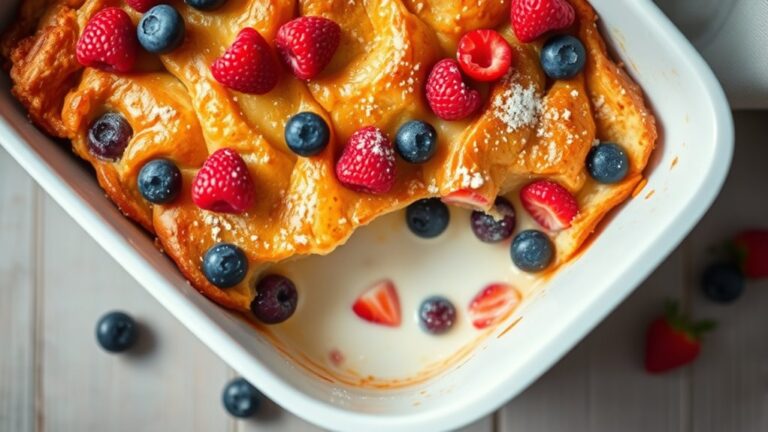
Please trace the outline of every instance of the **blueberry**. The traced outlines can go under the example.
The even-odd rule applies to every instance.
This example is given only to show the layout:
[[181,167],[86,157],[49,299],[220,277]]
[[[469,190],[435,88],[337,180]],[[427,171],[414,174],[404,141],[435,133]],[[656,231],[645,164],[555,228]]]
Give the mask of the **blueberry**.
[[523,271],[531,273],[539,272],[545,269],[550,265],[554,258],[554,247],[551,241],[547,235],[540,231],[534,230],[527,230],[518,234],[514,239],[511,246],[511,254],[514,264]]
[[261,404],[261,394],[256,388],[243,378],[236,378],[229,382],[225,387],[222,393],[222,402],[226,410],[233,416],[240,418],[247,418],[253,416],[258,410]]
[[177,166],[168,160],[162,159],[157,159],[149,162],[143,166],[139,173],[137,181],[139,190],[143,197],[148,201],[155,204],[164,204],[173,201],[178,195],[181,188],[182,180],[181,173]]
[[285,139],[288,146],[294,153],[305,157],[317,155],[325,149],[329,141],[330,133],[328,126],[322,117],[312,112],[303,112],[293,116],[288,122],[285,129]]
[[626,177],[629,167],[629,161],[627,156],[623,149],[618,145],[613,143],[601,143],[592,148],[588,154],[586,163],[587,169],[592,178],[600,183],[609,184],[620,182]]
[[737,265],[729,263],[716,263],[707,267],[702,275],[701,284],[704,294],[713,301],[720,303],[729,303],[735,301],[743,293],[745,286],[745,278],[741,270]]
[[582,71],[586,62],[586,52],[584,47],[580,40],[572,36],[566,35],[559,35],[551,38],[545,43],[541,51],[541,65],[546,75],[553,79],[566,79],[574,77]]
[[236,285],[242,281],[246,275],[248,268],[248,261],[244,252],[238,247],[234,245],[225,243],[219,243],[208,250],[203,257],[202,270],[209,282],[220,288],[228,288]]
[[133,130],[125,118],[119,113],[108,112],[103,115],[94,122],[89,129],[88,136],[88,143],[89,151],[98,158],[109,160],[117,160],[122,156],[133,134]]
[[446,332],[452,328],[456,320],[456,310],[454,306],[450,301],[443,297],[438,296],[434,296],[423,301],[419,308],[418,316],[421,325],[424,330],[432,334],[441,334]]
[[471,217],[471,226],[474,233],[479,240],[488,243],[497,243],[505,240],[512,236],[516,223],[516,214],[514,208],[510,202],[502,197],[498,197],[495,202],[494,210],[498,214],[493,216],[480,211],[473,211]]
[[293,315],[297,306],[298,298],[298,293],[292,281],[285,277],[280,275],[273,274],[266,276],[260,280],[256,287],[256,296],[251,305],[251,310],[257,319],[266,324],[277,324],[285,321]]
[[138,329],[136,323],[130,316],[123,312],[115,311],[106,314],[99,319],[96,328],[96,337],[98,342],[102,348],[109,352],[116,353],[123,352],[129,349],[135,344],[138,334]]
[[139,42],[146,51],[157,54],[167,53],[176,49],[183,43],[185,35],[185,26],[183,18],[176,9],[169,5],[162,4],[152,8],[144,14],[139,23],[137,29],[137,34]]
[[217,9],[223,5],[228,0],[185,0],[186,4],[196,9],[205,11],[209,11]]
[[401,157],[406,161],[410,163],[417,164],[424,163],[433,157],[437,149],[437,133],[433,126],[425,122],[416,120],[412,120],[402,125],[397,131],[395,143],[396,150]]
[[448,225],[450,218],[450,214],[446,205],[436,198],[417,200],[406,209],[406,222],[411,231],[418,236],[424,238],[433,238],[438,236],[444,232]]

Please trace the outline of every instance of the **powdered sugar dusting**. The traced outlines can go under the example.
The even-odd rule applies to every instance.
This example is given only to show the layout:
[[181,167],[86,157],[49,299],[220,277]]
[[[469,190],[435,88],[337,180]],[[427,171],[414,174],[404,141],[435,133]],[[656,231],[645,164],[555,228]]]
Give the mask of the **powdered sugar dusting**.
[[523,127],[530,126],[535,124],[542,109],[542,101],[533,85],[524,87],[518,83],[514,83],[509,87],[495,97],[492,103],[492,108],[494,116],[500,120],[506,125],[507,133],[513,132]]

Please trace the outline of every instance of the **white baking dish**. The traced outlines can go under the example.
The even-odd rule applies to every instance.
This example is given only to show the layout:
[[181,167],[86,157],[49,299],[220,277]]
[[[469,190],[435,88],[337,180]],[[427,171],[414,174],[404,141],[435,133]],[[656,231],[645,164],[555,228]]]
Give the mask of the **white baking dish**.
[[[255,331],[194,291],[179,274],[173,264],[156,250],[151,239],[142,230],[123,217],[105,197],[90,174],[67,149],[52,142],[31,125],[7,91],[7,79],[3,80],[0,102],[0,142],[40,185],[159,301],[209,347],[283,407],[312,422],[331,429],[354,431],[417,431],[450,429],[466,424],[494,410],[521,391],[562,356],[619,303],[663,260],[700,218],[718,193],[730,164],[733,141],[732,119],[724,94],[707,65],[650,0],[592,0],[603,20],[606,37],[620,47],[617,52],[646,91],[661,124],[661,141],[651,164],[649,181],[642,194],[622,208],[583,256],[552,279],[545,291],[525,309],[524,319],[502,338],[493,336],[460,367],[422,384],[402,390],[380,392],[345,389],[318,379],[287,361]],[[0,19],[6,22],[12,18],[13,1],[0,3]]]

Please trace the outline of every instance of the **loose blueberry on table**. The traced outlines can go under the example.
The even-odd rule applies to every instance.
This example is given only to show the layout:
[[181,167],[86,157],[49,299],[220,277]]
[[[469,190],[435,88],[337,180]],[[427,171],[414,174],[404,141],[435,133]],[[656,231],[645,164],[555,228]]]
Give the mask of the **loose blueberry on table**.
[[136,344],[138,336],[138,329],[136,323],[130,316],[123,312],[118,311],[114,311],[106,314],[99,319],[96,328],[96,337],[100,346],[107,351],[113,353],[118,353],[126,351]]
[[547,235],[540,231],[534,230],[527,230],[518,234],[514,239],[511,246],[511,253],[512,259],[515,265],[524,272],[533,273],[539,272],[545,270],[553,261],[555,254],[554,247],[551,241]]
[[586,164],[587,170],[592,178],[600,183],[607,184],[613,184],[622,181],[627,175],[629,168],[629,161],[627,156],[623,149],[618,145],[613,143],[600,143],[592,148],[588,154]]
[[417,120],[412,120],[402,125],[396,133],[395,146],[397,153],[407,162],[414,164],[418,164],[425,163],[433,157],[437,149],[437,133],[433,126],[428,123]]
[[203,257],[202,270],[205,276],[210,283],[220,288],[230,288],[240,283],[246,275],[248,268],[248,261],[246,256],[242,249],[234,245],[226,243],[219,243],[208,250]]
[[572,36],[566,35],[559,35],[551,38],[546,42],[542,48],[540,59],[542,68],[547,76],[553,79],[569,79],[579,74],[583,69],[586,63],[586,50],[580,40]]
[[419,322],[424,330],[429,333],[437,335],[446,333],[454,326],[457,316],[455,307],[448,299],[438,296],[434,296],[423,301],[419,308],[418,313]]
[[165,159],[156,159],[145,164],[139,172],[137,183],[141,194],[148,201],[155,204],[164,204],[172,202],[178,195],[180,191],[182,182],[181,173],[177,166],[170,161]]
[[424,238],[433,238],[438,236],[444,232],[448,225],[450,220],[450,214],[447,206],[437,198],[418,200],[406,208],[406,222],[411,231],[418,236]]
[[131,126],[121,114],[112,112],[108,112],[99,117],[90,127],[88,133],[88,147],[91,154],[101,159],[108,160],[117,160],[121,158],[126,148],[132,137],[133,133]]
[[704,294],[711,300],[720,303],[731,303],[741,296],[745,287],[745,278],[741,270],[736,264],[728,263],[716,263],[708,266],[703,272],[701,282],[701,287]]
[[222,393],[222,402],[226,410],[233,416],[240,418],[247,418],[253,416],[258,410],[261,405],[262,394],[256,388],[243,378],[236,378],[228,383],[225,387]]
[[495,214],[491,215],[481,211],[473,211],[471,215],[471,227],[476,237],[480,240],[487,243],[497,243],[505,240],[511,237],[514,231],[516,224],[516,216],[514,208],[510,202],[502,197],[498,197],[495,202],[494,207]]
[[142,16],[137,28],[137,33],[138,41],[145,50],[151,53],[159,54],[171,52],[177,48],[183,43],[185,36],[185,24],[183,18],[176,9],[171,6],[165,4],[161,4],[152,8]]
[[303,112],[292,116],[286,125],[284,136],[287,145],[296,155],[307,157],[316,155],[323,151],[328,144],[330,137],[330,131],[328,126],[322,117],[317,114],[310,112]]
[[291,280],[283,276],[275,274],[271,274],[264,277],[259,281],[256,287],[256,297],[252,302],[250,307],[252,312],[257,319],[263,323],[268,324],[278,324],[285,321],[291,317],[296,309],[298,301],[298,293],[294,284]]

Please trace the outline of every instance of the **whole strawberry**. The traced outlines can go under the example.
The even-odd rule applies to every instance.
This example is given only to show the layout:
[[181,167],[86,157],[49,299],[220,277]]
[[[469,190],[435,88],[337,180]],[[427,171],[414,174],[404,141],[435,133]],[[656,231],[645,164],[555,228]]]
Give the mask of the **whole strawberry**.
[[269,45],[256,29],[250,28],[243,28],[236,37],[233,43],[220,58],[215,61],[211,67],[211,73],[218,82],[227,87],[240,92],[252,94],[264,94],[270,91],[277,85],[279,68]]
[[511,21],[516,36],[520,42],[526,43],[531,42],[548,31],[564,29],[572,25],[575,19],[575,12],[572,6],[565,0],[512,0],[511,9]]
[[234,149],[224,148],[216,151],[210,155],[196,175],[193,180],[191,193],[193,202],[201,209],[217,212],[238,214],[247,211],[254,199],[254,184],[247,166],[241,157]]
[[388,192],[394,184],[396,177],[395,153],[391,142],[380,129],[373,126],[369,126],[356,131],[349,139],[341,157],[338,161],[336,167],[336,174],[339,181],[347,187],[354,190],[374,194],[382,194]]
[[479,92],[465,84],[458,62],[452,59],[443,59],[434,65],[429,75],[426,86],[426,97],[432,111],[439,117],[446,120],[458,120],[466,118],[475,112],[480,106],[481,101]]
[[308,80],[313,78],[323,70],[331,60],[339,45],[341,33],[341,29],[337,23],[326,18],[311,16],[307,16],[294,19],[282,25],[277,32],[276,46],[280,56],[296,77],[303,80]]
[[698,357],[701,347],[700,339],[702,334],[713,329],[716,323],[710,321],[701,321],[693,324],[688,318],[681,314],[677,304],[673,302],[668,302],[665,315],[654,320],[648,327],[646,337],[645,369],[649,372],[656,374],[665,372],[693,362]]
[[162,0],[126,0],[126,3],[135,10],[142,13],[146,12],[153,7],[159,4]]
[[94,15],[86,25],[77,43],[76,50],[76,56],[79,63],[86,67],[91,67],[111,72],[118,72],[123,73],[130,72],[134,66],[139,46],[137,39],[135,26],[126,12],[118,8],[111,7],[103,9]]
[[736,261],[744,273],[748,278],[768,278],[768,230],[763,230],[755,229],[745,231],[737,235],[731,242],[731,247],[736,259]]

